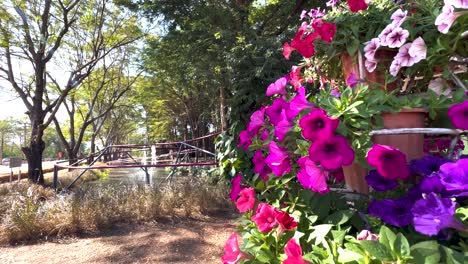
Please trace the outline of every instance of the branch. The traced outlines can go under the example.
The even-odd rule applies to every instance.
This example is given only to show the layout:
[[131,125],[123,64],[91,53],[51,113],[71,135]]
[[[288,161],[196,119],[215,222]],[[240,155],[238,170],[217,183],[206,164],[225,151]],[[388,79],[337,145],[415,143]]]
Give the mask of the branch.
[[24,13],[20,8],[19,6],[15,6],[14,8],[15,10],[21,18],[23,23],[23,25],[22,26],[25,34],[25,38],[28,45],[28,49],[31,54],[35,57],[37,56],[36,51],[35,51],[33,42],[31,37],[30,30],[26,15]]

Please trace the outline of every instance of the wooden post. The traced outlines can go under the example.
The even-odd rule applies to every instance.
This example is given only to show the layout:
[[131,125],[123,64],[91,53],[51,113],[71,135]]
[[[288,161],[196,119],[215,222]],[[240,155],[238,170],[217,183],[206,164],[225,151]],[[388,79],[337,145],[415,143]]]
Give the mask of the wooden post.
[[13,171],[11,167],[10,170],[10,180],[8,181],[12,182],[13,176]]

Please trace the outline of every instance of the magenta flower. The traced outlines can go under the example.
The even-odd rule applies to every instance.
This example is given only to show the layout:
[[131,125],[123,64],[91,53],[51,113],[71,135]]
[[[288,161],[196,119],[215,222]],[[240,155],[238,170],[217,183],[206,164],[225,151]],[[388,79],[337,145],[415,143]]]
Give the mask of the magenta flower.
[[271,123],[276,126],[282,119],[282,116],[281,116],[283,109],[289,109],[289,103],[285,101],[282,97],[279,97],[274,100],[272,105],[266,108],[265,112],[268,117],[269,117],[270,123]]
[[265,141],[267,138],[268,140],[269,135],[269,131],[267,129],[263,129],[260,136],[260,140]]
[[314,18],[319,18],[324,16],[325,14],[324,12],[319,9],[321,8],[316,8],[318,9],[311,9],[308,13],[309,17]]
[[364,53],[364,55],[367,60],[374,61],[374,62],[376,61],[375,54],[377,50],[380,46],[380,39],[378,38],[374,38],[370,40],[364,48],[365,55]]
[[459,104],[452,105],[448,110],[448,117],[450,118],[451,122],[454,127],[459,129],[468,130],[468,100],[465,100],[463,103]]
[[260,203],[257,208],[255,215],[253,215],[250,219],[256,223],[260,232],[269,232],[275,228],[278,224],[275,219],[277,213],[277,209],[274,207],[266,203]]
[[249,259],[250,257],[249,255],[244,252],[241,251],[239,247],[238,241],[240,237],[237,233],[233,233],[228,239],[226,242],[224,249],[224,254],[222,257],[223,264],[236,264],[240,262],[240,260],[245,259]]
[[450,5],[445,5],[442,10],[442,13],[437,17],[435,21],[435,25],[438,26],[438,30],[443,34],[447,34],[455,20],[460,16],[468,13],[468,11],[458,12],[454,12],[454,7]]
[[240,141],[237,146],[238,147],[244,146],[243,147],[243,148],[246,152],[248,149],[248,148],[252,143],[252,141],[249,132],[247,130],[243,130],[239,135]]
[[286,133],[294,126],[294,123],[288,119],[286,115],[286,112],[283,108],[281,115],[281,121],[275,126],[274,130],[274,134],[278,139],[279,142],[282,142],[285,138]]
[[353,150],[348,144],[345,137],[340,135],[331,135],[327,137],[320,137],[315,141],[312,144],[309,149],[309,158],[315,162],[319,162],[324,169],[329,170],[337,170],[343,166],[347,166],[351,165],[354,160],[355,155]]
[[270,84],[267,88],[266,94],[267,96],[271,96],[276,94],[281,95],[286,95],[286,88],[285,90],[288,80],[289,76],[285,76],[276,80],[275,82]]
[[413,41],[408,51],[409,55],[415,59],[414,63],[417,63],[422,60],[426,58],[427,52],[427,47],[424,40],[420,37],[419,37]]
[[400,27],[401,25],[405,20],[407,16],[408,11],[403,11],[402,9],[398,9],[391,15],[392,23],[395,27]]
[[352,88],[353,88],[359,83],[359,79],[358,78],[357,79],[355,74],[353,71],[348,77],[346,80],[346,84]]
[[463,230],[464,226],[454,218],[456,203],[449,198],[439,198],[435,193],[429,193],[426,197],[416,201],[411,211],[413,215],[413,219],[415,230],[423,234],[430,236],[437,235],[442,229],[451,228],[459,229]]
[[236,206],[240,213],[244,213],[248,211],[253,209],[255,204],[255,192],[253,188],[245,188],[240,192],[240,196],[236,202]]
[[291,47],[288,42],[285,42],[283,45],[283,56],[287,59],[285,60],[289,60],[290,58],[291,53],[294,51],[294,48]]
[[307,157],[302,157],[297,161],[301,169],[298,171],[297,176],[299,182],[304,188],[311,189],[312,191],[321,193],[321,194],[329,192],[329,188],[326,182],[329,177],[328,172],[319,167],[311,160]]
[[334,35],[336,31],[336,26],[332,23],[328,23],[324,22],[320,19],[314,19],[313,23],[312,21],[312,26],[314,29],[319,35],[322,40],[329,43],[331,42]]
[[308,101],[307,100],[305,93],[305,89],[302,85],[298,90],[298,92],[294,98],[289,102],[289,109],[286,113],[287,116],[289,120],[294,120],[294,119],[302,110],[313,108],[314,105]]
[[378,234],[374,234],[368,230],[363,229],[357,236],[356,239],[359,240],[372,240],[377,241],[379,239],[379,235]]
[[456,8],[460,8],[467,9],[468,7],[468,1],[466,0],[444,0],[444,4],[450,6],[452,6]]
[[240,174],[239,174],[231,180],[232,187],[229,196],[231,200],[232,201],[236,201],[242,189],[241,184],[242,179],[242,175]]
[[398,48],[402,46],[406,41],[409,35],[409,31],[404,29],[400,27],[396,27],[392,32],[387,35],[386,40],[387,45],[391,48]]
[[352,13],[357,12],[361,10],[366,10],[368,7],[365,0],[348,0],[348,5]]
[[384,30],[380,33],[378,37],[380,41],[380,46],[388,46],[387,38],[389,34],[393,32],[393,31],[396,27],[392,24],[390,24],[386,26]]
[[302,256],[302,250],[300,246],[296,241],[294,238],[291,238],[286,245],[284,249],[284,251],[287,257],[282,263],[283,264],[306,264],[310,262],[305,261]]
[[248,130],[251,135],[254,136],[258,134],[260,130],[265,124],[265,109],[267,109],[263,106],[262,105],[261,109],[256,111],[252,114],[250,118],[250,122],[248,125]]
[[314,141],[320,136],[327,137],[333,134],[339,124],[339,119],[335,118],[330,118],[327,114],[325,110],[321,109],[314,109],[308,114],[303,116],[299,121],[299,127],[302,128],[302,136],[306,139],[310,141]]
[[282,176],[286,173],[290,172],[291,168],[291,166],[290,159],[286,151],[286,149],[277,145],[276,142],[272,141],[269,145],[269,149],[270,153],[269,154],[265,160],[266,164],[272,169],[273,173],[277,176]]
[[265,160],[264,158],[261,150],[256,150],[252,159],[252,161],[254,164],[254,172],[259,174],[259,173],[263,172],[262,171],[265,166]]
[[378,173],[383,177],[389,179],[407,179],[411,173],[407,164],[406,155],[398,149],[388,146],[376,144],[369,150],[366,157],[369,165],[376,167]]

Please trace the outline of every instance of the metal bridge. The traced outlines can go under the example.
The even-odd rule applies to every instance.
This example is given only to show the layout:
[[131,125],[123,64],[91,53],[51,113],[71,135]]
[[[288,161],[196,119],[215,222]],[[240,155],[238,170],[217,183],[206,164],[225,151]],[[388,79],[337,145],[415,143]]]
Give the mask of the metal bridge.
[[[210,166],[217,166],[216,156],[214,148],[214,138],[221,133],[214,133],[198,138],[176,142],[167,142],[147,144],[115,145],[108,146],[99,151],[81,159],[72,164],[63,164],[69,161],[63,161],[55,164],[53,181],[54,189],[58,190],[58,172],[60,169],[79,170],[84,170],[63,190],[65,191],[72,187],[88,170],[103,169],[134,168],[139,168],[144,171],[146,184],[150,184],[150,175],[147,168],[173,167],[172,172],[165,178],[170,182],[174,176],[177,167]],[[94,165],[99,161],[104,162],[104,165]],[[87,162],[90,164],[82,166],[82,164]]]

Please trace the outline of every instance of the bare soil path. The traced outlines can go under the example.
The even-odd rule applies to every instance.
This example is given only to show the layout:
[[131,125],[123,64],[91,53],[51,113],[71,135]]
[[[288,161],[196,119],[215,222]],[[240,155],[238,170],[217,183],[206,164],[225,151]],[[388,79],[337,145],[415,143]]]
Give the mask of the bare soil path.
[[235,231],[235,227],[231,223],[235,216],[229,215],[219,215],[215,217],[205,217],[200,220],[184,220],[178,223],[161,223],[131,224],[121,225],[95,235],[78,238],[61,239],[53,242],[44,242],[31,245],[0,247],[0,263],[59,263],[63,264],[68,263],[198,263],[208,264],[221,262],[220,257],[222,256],[224,244],[231,233]]

